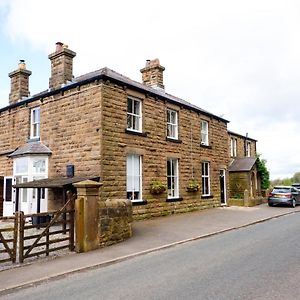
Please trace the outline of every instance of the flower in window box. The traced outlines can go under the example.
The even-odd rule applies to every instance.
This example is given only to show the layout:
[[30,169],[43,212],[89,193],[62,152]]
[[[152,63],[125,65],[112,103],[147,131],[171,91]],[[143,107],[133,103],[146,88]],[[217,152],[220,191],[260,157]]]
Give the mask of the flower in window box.
[[151,182],[150,187],[150,193],[156,195],[158,195],[166,191],[166,185],[162,182],[159,180],[155,180]]
[[188,183],[187,190],[189,192],[197,192],[199,190],[200,186],[199,184],[195,179],[191,179]]

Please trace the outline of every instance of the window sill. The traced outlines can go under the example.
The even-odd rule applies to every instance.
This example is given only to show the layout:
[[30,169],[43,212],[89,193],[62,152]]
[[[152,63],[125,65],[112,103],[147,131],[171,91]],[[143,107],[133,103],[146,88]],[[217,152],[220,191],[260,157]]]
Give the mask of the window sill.
[[132,206],[146,205],[147,204],[147,200],[141,200],[143,199],[139,200],[134,200],[132,201],[131,199]]
[[212,149],[212,146],[210,145],[200,144],[200,147],[208,149]]
[[182,140],[168,137],[166,137],[166,141],[172,142],[175,143],[182,143]]
[[184,199],[180,197],[178,198],[170,198],[166,199],[166,202],[179,202],[183,200]]
[[201,199],[210,199],[214,197],[213,195],[203,195],[202,194]]
[[139,136],[147,137],[147,133],[143,132],[134,131],[129,129],[125,129],[125,133],[126,133]]

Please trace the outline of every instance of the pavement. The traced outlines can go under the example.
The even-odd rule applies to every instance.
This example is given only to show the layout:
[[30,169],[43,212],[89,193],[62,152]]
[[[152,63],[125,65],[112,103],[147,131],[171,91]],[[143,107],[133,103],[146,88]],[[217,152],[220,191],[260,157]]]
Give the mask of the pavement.
[[208,238],[211,236],[266,221],[286,215],[300,212],[300,206],[295,208],[283,207],[269,207],[265,204],[252,207],[221,207],[188,213],[140,221],[133,222],[133,237],[121,243],[110,246],[85,253],[72,253],[50,259],[38,259],[28,264],[19,265],[13,268],[0,271],[0,296],[21,288],[37,285],[49,280],[61,278],[70,274],[86,270],[105,266],[132,258],[141,255],[156,251],[161,251],[164,249],[203,238]]

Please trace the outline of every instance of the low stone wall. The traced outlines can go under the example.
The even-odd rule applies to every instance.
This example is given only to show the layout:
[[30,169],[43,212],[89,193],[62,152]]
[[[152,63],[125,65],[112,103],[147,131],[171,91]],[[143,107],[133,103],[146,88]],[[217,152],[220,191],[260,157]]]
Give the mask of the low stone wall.
[[229,198],[227,202],[229,206],[241,206],[250,207],[254,206],[259,205],[266,202],[265,198],[263,197],[256,197],[258,198],[244,199],[239,199]]
[[123,241],[128,238],[132,236],[132,220],[133,222],[132,213],[132,205],[131,201],[127,200],[111,200],[107,199],[102,205],[99,210],[99,224],[98,228],[99,240],[99,246],[102,247],[107,246]]

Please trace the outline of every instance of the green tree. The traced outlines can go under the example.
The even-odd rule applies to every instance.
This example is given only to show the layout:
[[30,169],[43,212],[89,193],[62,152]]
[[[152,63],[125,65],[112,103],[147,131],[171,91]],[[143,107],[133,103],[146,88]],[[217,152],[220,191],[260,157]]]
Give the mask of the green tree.
[[261,185],[262,189],[266,189],[269,188],[270,184],[270,175],[268,170],[266,166],[266,162],[268,162],[264,159],[262,159],[261,160],[260,155],[258,155],[257,164],[258,174],[260,175],[261,181]]
[[292,178],[292,182],[295,183],[300,183],[300,172],[296,172],[293,176]]

